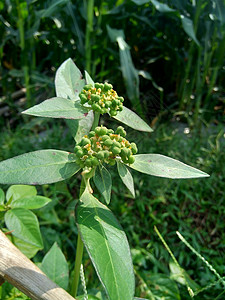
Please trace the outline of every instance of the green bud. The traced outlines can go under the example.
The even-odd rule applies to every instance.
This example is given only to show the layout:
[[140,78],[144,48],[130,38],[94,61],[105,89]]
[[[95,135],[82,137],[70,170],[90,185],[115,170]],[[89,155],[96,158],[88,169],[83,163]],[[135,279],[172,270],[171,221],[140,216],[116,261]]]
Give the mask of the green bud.
[[129,155],[128,162],[130,164],[134,163],[135,159],[133,155],[131,155],[130,157]]
[[104,86],[104,90],[107,91],[113,88],[113,86],[111,84],[107,83],[105,83]]
[[118,106],[118,111],[122,111],[123,110],[123,106],[121,105]]
[[130,144],[131,148],[132,154],[136,154],[138,151],[136,144],[133,142]]
[[92,106],[92,109],[95,111],[100,112],[101,110],[101,106],[100,108],[99,104],[94,103]]
[[95,83],[95,87],[96,89],[101,88],[101,87],[100,83]]
[[108,147],[113,145],[113,141],[110,139],[105,140],[103,143],[105,146],[109,146]]
[[91,143],[90,139],[83,137],[80,143],[83,147],[84,146],[88,144],[92,144]]
[[118,142],[117,141],[113,141],[113,147],[117,147],[120,148],[121,146],[122,145]]
[[84,94],[80,94],[81,104],[85,104],[87,102],[87,98]]
[[112,117],[117,115],[117,112],[116,111],[111,109],[110,112],[110,116],[112,116]]
[[77,157],[81,158],[84,154],[82,150],[78,150],[76,153],[76,155]]
[[109,162],[109,163],[111,166],[115,165],[116,162],[115,159],[111,159]]
[[129,157],[131,154],[131,150],[125,147],[121,149],[121,157]]
[[89,100],[88,103],[90,105],[94,104],[93,103],[92,100]]
[[92,164],[93,166],[97,166],[99,163],[98,159],[95,157],[93,157],[92,160]]
[[116,155],[120,153],[121,151],[122,150],[118,147],[113,147],[111,151],[112,151],[112,153]]
[[104,150],[103,153],[104,151],[104,158],[107,159],[109,157],[110,153],[108,150]]
[[76,147],[75,145],[74,151],[75,153],[80,150],[81,150],[81,146],[77,145]]
[[88,91],[90,89],[94,86],[90,85],[92,84],[88,84],[84,86],[83,89]]
[[113,134],[115,132],[111,129],[108,129],[108,134]]
[[92,157],[90,157],[85,160],[85,165],[89,167],[92,167]]
[[105,107],[108,108],[111,106],[111,101],[106,101],[105,103]]
[[107,135],[103,135],[101,138],[103,142],[108,139],[109,139],[111,138]]
[[99,160],[103,160],[105,156],[105,155],[104,151],[99,151],[96,155],[96,156]]
[[123,103],[124,102],[124,98],[122,97],[118,97],[117,99],[121,102]]
[[95,136],[95,132],[94,131],[90,131],[88,135],[89,139],[90,138]]

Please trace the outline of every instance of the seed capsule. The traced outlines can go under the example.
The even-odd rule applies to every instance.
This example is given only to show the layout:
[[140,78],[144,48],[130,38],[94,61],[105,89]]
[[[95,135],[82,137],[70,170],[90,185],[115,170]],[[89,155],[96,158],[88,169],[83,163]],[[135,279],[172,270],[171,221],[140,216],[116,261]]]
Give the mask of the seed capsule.
[[130,164],[134,163],[135,159],[134,156],[131,155],[128,159],[128,163]]
[[121,151],[122,150],[118,147],[113,147],[112,149],[112,153],[116,155],[120,153]]

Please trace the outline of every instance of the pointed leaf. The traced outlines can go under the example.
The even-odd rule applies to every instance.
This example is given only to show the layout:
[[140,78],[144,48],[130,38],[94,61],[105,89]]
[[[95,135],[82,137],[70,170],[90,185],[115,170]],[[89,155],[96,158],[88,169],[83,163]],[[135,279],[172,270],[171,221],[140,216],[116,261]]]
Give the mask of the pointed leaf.
[[183,163],[174,159],[158,154],[141,154],[137,155],[134,155],[135,159],[134,163],[130,165],[130,167],[140,172],[155,176],[170,178],[189,178],[208,177],[209,175],[197,169]]
[[94,178],[94,182],[97,188],[104,198],[107,204],[109,204],[110,203],[111,193],[112,182],[110,173],[108,171],[105,167],[101,165],[96,168],[95,174],[93,180]]
[[80,167],[75,163],[76,157],[74,154],[68,152],[57,150],[53,150],[50,149],[46,150],[41,150],[28,153],[0,162],[0,183],[5,184],[16,184],[14,183],[35,185],[42,184],[51,183],[59,181],[64,180],[72,176],[79,171]]
[[46,100],[41,103],[30,108],[22,112],[24,114],[43,117],[59,118],[70,119],[81,119],[87,116],[88,110],[81,105],[79,101],[70,101],[64,98],[55,97],[50,99]]
[[5,200],[5,196],[4,192],[0,187],[0,205],[3,205]]
[[29,209],[37,209],[42,207],[46,205],[50,202],[51,202],[51,199],[48,198],[43,196],[30,196],[32,197],[28,197],[20,198],[12,202],[10,206],[13,208],[17,208],[19,207]]
[[41,266],[42,271],[53,281],[57,284],[63,289],[67,289],[69,280],[69,271],[67,262],[64,255],[61,250],[58,246],[56,242],[54,244],[48,252],[43,259]]
[[132,128],[140,131],[151,132],[153,131],[150,126],[135,113],[129,109],[124,106],[122,111],[117,113],[117,115],[112,118],[114,118],[119,121],[123,123]]
[[200,46],[199,41],[197,39],[195,34],[192,20],[182,15],[180,15],[181,21],[182,21],[182,25],[184,30],[189,36],[190,37],[194,40],[197,45]]
[[40,232],[38,220],[35,214],[32,212],[26,209],[20,208],[15,208],[6,212],[5,217],[5,221],[7,228],[11,231],[13,235],[24,241],[41,249],[43,248],[43,244]]
[[86,191],[82,195],[79,203],[76,209],[76,219],[81,236],[87,250],[98,275],[107,293],[110,300],[133,300],[134,294],[134,278],[132,261],[128,242],[125,234],[120,225],[110,210],[106,206],[101,203],[92,195]]
[[35,256],[38,251],[42,249],[40,246],[36,246],[22,240],[15,236],[13,236],[13,244],[25,255],[29,258],[31,258]]
[[175,10],[171,8],[166,4],[160,2],[156,0],[150,0],[150,1],[155,7],[159,12],[165,13],[170,12],[174,12]]
[[84,118],[82,119],[77,122],[77,128],[75,132],[74,130],[75,135],[74,138],[77,144],[78,143],[79,143],[84,135],[87,135],[90,131],[94,120],[94,116],[93,111],[89,111],[88,115]]
[[90,84],[94,86],[94,82],[88,72],[85,70],[85,76],[86,84]]
[[14,201],[20,198],[28,196],[36,196],[37,194],[37,192],[36,187],[32,186],[24,185],[11,185],[7,191],[6,196],[7,203],[10,199],[10,201]]
[[79,98],[79,94],[85,84],[85,80],[83,78],[82,80],[82,75],[80,71],[74,63],[71,58],[69,58],[59,67],[56,73],[55,84],[56,91],[57,97],[60,97],[73,100],[78,100]]
[[135,198],[135,194],[133,178],[130,172],[127,167],[123,164],[121,162],[117,161],[117,166],[119,175],[121,179],[125,185],[129,190],[134,198]]

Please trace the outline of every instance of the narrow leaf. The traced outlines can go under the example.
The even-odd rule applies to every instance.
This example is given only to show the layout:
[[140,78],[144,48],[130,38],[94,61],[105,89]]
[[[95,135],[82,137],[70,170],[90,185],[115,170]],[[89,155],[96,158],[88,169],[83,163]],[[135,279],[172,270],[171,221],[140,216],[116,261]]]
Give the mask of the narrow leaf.
[[117,113],[117,115],[112,118],[114,118],[119,121],[123,123],[136,130],[148,132],[152,132],[153,131],[150,126],[135,113],[129,109],[123,106],[123,110],[122,111]]
[[69,271],[67,262],[64,255],[61,250],[58,246],[56,242],[54,244],[48,252],[43,259],[41,266],[42,271],[53,281],[57,284],[64,289],[67,289],[69,280]]
[[190,37],[194,40],[197,45],[200,46],[199,41],[197,39],[195,34],[192,20],[182,15],[180,15],[181,21],[182,21],[182,25],[184,30],[189,36]]
[[150,1],[155,7],[159,12],[165,13],[170,12],[174,12],[175,10],[171,8],[166,4],[160,2],[156,0],[150,0]]
[[57,150],[53,150],[49,149],[47,150],[41,150],[28,153],[0,162],[0,183],[5,184],[28,184],[35,185],[42,184],[51,183],[59,181],[64,180],[72,176],[79,171],[80,167],[75,163],[76,157],[74,154],[68,152]]
[[50,202],[51,202],[51,199],[48,198],[43,196],[30,196],[32,197],[27,197],[18,199],[12,202],[10,206],[13,208],[17,208],[19,207],[29,209],[37,209],[42,207],[46,205]]
[[134,155],[135,159],[134,163],[130,165],[130,167],[140,172],[150,175],[169,178],[189,178],[208,177],[209,175],[197,169],[183,163],[174,159],[158,154],[141,154],[137,155]]
[[135,194],[133,178],[130,172],[127,167],[123,164],[121,162],[117,161],[117,167],[119,175],[121,179],[125,185],[129,190],[134,198],[135,198]]
[[7,191],[6,196],[7,203],[10,199],[10,201],[14,201],[20,198],[27,196],[36,196],[37,194],[37,192],[36,187],[32,186],[24,185],[11,185]]
[[94,86],[94,82],[88,72],[85,70],[85,76],[86,84],[90,84]]
[[102,166],[97,167],[94,177],[94,182],[97,188],[104,198],[107,204],[109,204],[110,203],[111,193],[112,182],[110,173],[108,171],[105,167],[101,165]]
[[72,100],[78,100],[79,98],[79,94],[85,84],[85,80],[83,78],[82,80],[82,75],[80,71],[74,63],[71,58],[69,58],[59,67],[56,73],[55,84],[56,91],[57,97],[60,97]]
[[25,114],[36,116],[45,117],[57,118],[72,119],[81,119],[86,117],[88,112],[88,110],[81,105],[79,101],[70,101],[64,98],[55,97],[50,99],[46,100],[41,103],[30,108],[22,112]]
[[7,228],[11,231],[13,235],[24,241],[41,249],[43,248],[43,244],[40,232],[38,220],[35,214],[32,212],[26,209],[20,208],[15,208],[6,212],[5,216],[5,221]]
[[76,209],[76,219],[81,236],[87,250],[98,275],[107,293],[110,300],[133,300],[134,294],[134,278],[132,261],[128,242],[125,234],[120,225],[110,210],[106,206],[101,203],[92,195],[86,191],[82,195],[79,203]]

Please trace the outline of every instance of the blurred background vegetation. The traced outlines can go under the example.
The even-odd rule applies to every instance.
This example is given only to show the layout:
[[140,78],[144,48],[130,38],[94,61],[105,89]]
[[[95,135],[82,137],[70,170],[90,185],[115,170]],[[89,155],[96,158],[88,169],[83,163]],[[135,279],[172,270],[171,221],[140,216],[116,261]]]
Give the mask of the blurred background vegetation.
[[[197,291],[218,279],[176,236],[177,229],[188,240],[190,244],[210,262],[220,275],[224,276],[225,225],[224,220],[225,206],[223,193],[225,172],[224,165],[224,149],[225,69],[224,61],[225,49],[225,0],[219,0],[126,0],[109,1],[95,0],[76,1],[72,0],[0,0],[0,124],[1,128],[0,143],[0,160],[30,151],[46,148],[52,148],[73,151],[74,143],[63,121],[21,116],[20,111],[54,95],[54,78],[56,70],[64,60],[71,57],[81,71],[86,69],[95,81],[108,81],[113,84],[119,95],[126,97],[126,105],[145,119],[156,130],[151,134],[138,133],[128,129],[128,138],[139,144],[139,153],[159,153],[173,157],[201,169],[211,175],[209,179],[183,180],[176,181],[151,177],[133,172],[137,196],[134,200],[124,188],[112,168],[114,188],[110,207],[124,227],[131,245],[137,284],[136,295],[150,299],[190,299],[190,296],[169,255],[153,228],[157,226],[181,266],[188,273],[190,286]],[[40,192],[53,200],[53,204],[36,212],[40,219],[45,248],[33,258],[37,263],[57,239],[72,269],[76,244],[76,230],[74,218],[74,203],[78,196],[80,177],[76,176],[72,181],[39,188]],[[87,255],[84,262],[87,287],[93,294],[101,288]],[[224,299],[224,285],[218,283],[196,295],[194,299]],[[118,125],[106,118],[101,122],[112,127]]]

